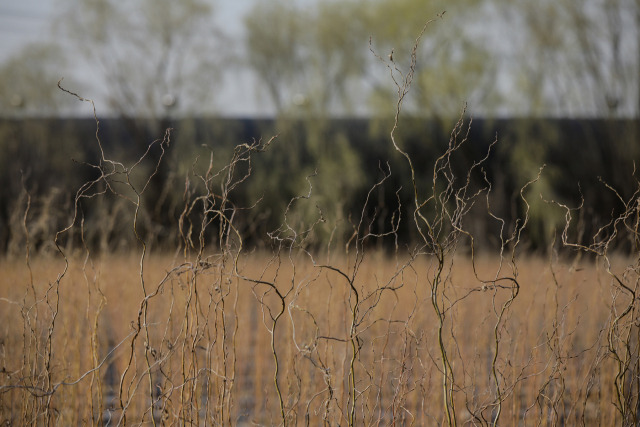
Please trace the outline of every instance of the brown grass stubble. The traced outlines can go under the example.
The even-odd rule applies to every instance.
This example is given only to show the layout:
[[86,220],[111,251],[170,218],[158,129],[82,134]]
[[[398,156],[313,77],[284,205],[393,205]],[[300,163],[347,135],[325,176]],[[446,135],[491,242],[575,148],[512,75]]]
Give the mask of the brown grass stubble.
[[[249,421],[277,425],[280,411],[273,380],[275,366],[270,344],[269,308],[274,312],[278,305],[268,287],[238,279],[218,265],[191,278],[189,268],[176,269],[149,304],[148,325],[150,340],[136,343],[132,366],[123,381],[128,423],[152,419],[144,358],[145,348],[155,357],[151,368],[157,408],[166,422],[207,417],[220,423]],[[602,356],[612,300],[608,276],[599,266],[585,261],[576,266],[566,262],[528,257],[517,264],[521,291],[500,334],[501,350],[497,362],[506,390],[501,416],[504,423],[516,425],[560,420],[616,422],[611,381],[615,374],[613,365]],[[361,299],[362,310],[372,308],[356,327],[361,348],[356,359],[356,419],[368,423],[399,421],[429,424],[442,421],[438,348],[427,278],[433,268],[428,259],[418,259],[398,274],[406,260],[370,252],[356,276],[355,286],[371,300]],[[245,277],[259,277],[274,282],[286,297],[286,314],[274,332],[282,394],[287,418],[294,423],[324,419],[332,424],[345,424],[349,402],[351,292],[341,275],[318,267],[304,253],[275,264],[270,255],[253,253],[240,257],[239,272]],[[138,256],[110,255],[86,264],[82,257],[75,258],[60,285],[60,307],[53,341],[52,382],[73,382],[105,360],[95,373],[74,384],[61,386],[53,396],[52,407],[58,422],[73,424],[95,421],[106,414],[116,422],[120,413],[115,402],[106,400],[115,393],[127,363],[130,343],[142,298]],[[455,257],[447,271],[445,294],[452,307],[447,314],[445,342],[454,368],[457,420],[468,421],[470,412],[492,400],[491,365],[494,327],[501,296],[481,288],[466,257]],[[24,297],[31,278],[23,262],[1,261],[2,385],[29,383],[30,366],[23,366],[26,359],[40,365],[36,355],[22,353],[37,350],[43,335],[23,331],[22,307],[33,322],[47,323],[47,309],[41,302],[51,281],[63,264],[47,257],[30,261],[38,304],[33,305],[33,296]],[[36,407],[32,391],[14,388],[0,395],[3,421],[19,421],[22,414]],[[152,289],[176,266],[189,264],[169,256],[155,255],[145,258],[145,279]],[[477,258],[476,269],[480,278],[495,275],[500,260],[492,257]],[[331,265],[349,270],[348,256],[336,257]],[[200,288],[199,300],[194,302],[190,287]],[[97,357],[92,356],[92,339],[97,339]],[[384,286],[396,288],[373,293]]]

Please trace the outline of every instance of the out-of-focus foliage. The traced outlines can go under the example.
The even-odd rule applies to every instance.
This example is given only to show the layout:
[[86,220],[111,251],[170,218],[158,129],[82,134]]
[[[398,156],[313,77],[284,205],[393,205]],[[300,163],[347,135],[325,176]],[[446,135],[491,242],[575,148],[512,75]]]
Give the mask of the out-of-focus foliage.
[[[372,39],[372,47],[383,59],[393,59],[391,66],[406,72],[416,37],[425,25],[426,18],[443,17],[427,27],[425,36],[418,47],[415,80],[410,97],[410,114],[423,116],[456,117],[466,101],[470,102],[470,112],[479,107],[490,114],[497,105],[495,72],[497,64],[489,59],[491,55],[487,32],[478,31],[477,24],[488,16],[486,10],[487,2],[475,0],[452,2],[443,1],[427,2],[412,0],[388,1],[378,0],[365,10]],[[393,108],[396,92],[378,65],[373,94],[375,111],[388,113]]]
[[[234,172],[236,179],[250,172],[250,176],[238,184],[228,196],[228,203],[236,209],[234,222],[250,247],[271,243],[268,236],[286,223],[296,230],[304,230],[321,220],[307,240],[311,246],[322,247],[329,243],[343,247],[353,232],[354,223],[363,211],[369,232],[388,232],[392,216],[402,211],[397,236],[390,236],[386,243],[411,244],[416,238],[408,228],[412,199],[404,184],[411,178],[404,162],[391,150],[386,132],[372,132],[372,120],[330,120],[322,122],[299,120],[181,120],[174,122],[177,149],[170,149],[161,162],[166,165],[156,173],[145,191],[138,217],[138,229],[154,248],[175,248],[180,240],[174,225],[185,209],[185,197],[203,184],[202,177],[221,171],[215,182],[224,180],[235,144],[281,133],[264,152],[254,154],[249,170],[247,163]],[[485,156],[490,143],[498,136],[498,143],[483,168],[472,176],[472,191],[491,182],[490,213],[506,220],[502,233],[508,233],[526,208],[520,198],[520,188],[537,176],[542,165],[546,165],[536,183],[526,188],[530,220],[526,238],[529,249],[547,250],[564,223],[564,211],[546,202],[552,200],[577,208],[583,201],[586,215],[570,225],[590,236],[593,225],[605,223],[622,208],[616,194],[610,191],[604,183],[618,190],[623,198],[630,198],[628,182],[632,182],[633,162],[640,163],[627,149],[628,133],[636,132],[636,124],[629,120],[611,121],[525,120],[476,121],[471,126],[468,141],[452,161],[452,172],[463,182],[472,163]],[[26,206],[25,189],[33,197],[29,215],[40,231],[32,233],[35,248],[45,244],[45,232],[60,229],[70,219],[72,191],[95,176],[95,170],[81,162],[98,163],[94,121],[33,120],[0,122],[4,142],[0,155],[3,184],[0,194],[0,243],[6,251],[24,236],[21,223]],[[97,250],[129,249],[137,244],[130,234],[121,234],[123,218],[130,218],[132,203],[107,191],[106,197],[81,200],[81,216],[87,225],[99,224],[84,240]],[[428,167],[447,147],[451,128],[440,120],[402,119],[398,136],[414,159],[419,191],[426,195],[430,189],[433,170]],[[134,146],[124,120],[102,120],[99,134],[107,158],[116,159],[133,170],[130,178],[138,187],[152,171],[159,154],[152,151],[147,162],[137,163],[144,150]],[[473,231],[479,249],[497,244],[502,224],[486,214],[468,216],[464,226]],[[364,205],[369,190],[388,171],[391,177],[371,194],[368,205]],[[612,140],[610,125],[624,131]]]
[[258,77],[267,90],[272,101],[278,111],[282,111],[293,95],[290,91],[295,90],[295,86],[301,83],[294,79],[299,76],[300,70],[304,67],[305,59],[299,43],[304,34],[305,24],[301,16],[302,12],[292,6],[287,1],[277,0],[268,3],[264,2],[258,3],[253,11],[245,17],[245,24],[247,31],[247,37],[246,41],[248,50],[247,60],[250,67],[255,70],[259,70]]
[[[286,183],[271,195],[286,200],[306,192],[309,184],[325,206],[326,212],[339,213],[354,190],[362,193],[366,177],[373,177],[380,172],[379,158],[366,165],[361,155],[341,134],[331,131],[326,121],[327,116],[338,114],[373,114],[385,120],[393,110],[397,94],[384,63],[388,54],[394,52],[390,66],[406,69],[415,40],[428,18],[434,18],[448,8],[452,12],[444,16],[445,26],[438,22],[429,28],[425,43],[419,47],[419,62],[417,66],[415,88],[411,96],[411,115],[448,117],[457,116],[469,92],[476,98],[483,91],[491,91],[492,84],[477,84],[489,74],[488,62],[484,61],[486,49],[479,38],[464,30],[464,22],[482,9],[482,2],[467,1],[455,6],[442,2],[432,2],[426,7],[424,2],[409,0],[393,1],[330,1],[315,2],[312,7],[302,8],[292,1],[258,2],[245,18],[247,61],[278,113],[276,131],[287,146],[287,151],[280,154],[267,154],[274,162],[273,174],[285,172],[295,186]],[[319,211],[311,203],[303,213],[295,209],[289,216],[302,215],[297,219],[308,225],[319,217]],[[341,225],[340,234],[350,227],[348,215],[338,213]],[[301,159],[306,160],[312,169],[290,167]],[[308,119],[297,123],[304,128],[292,129],[290,118]],[[306,177],[314,173],[318,174],[307,184]]]
[[[391,65],[406,69],[415,39],[427,20],[445,12],[442,23],[436,23],[428,29],[428,36],[419,48],[415,87],[412,94],[411,113],[421,115],[456,116],[466,99],[487,101],[494,90],[495,81],[491,77],[496,63],[488,61],[489,47],[484,38],[467,29],[468,24],[484,12],[484,2],[474,0],[452,3],[443,1],[426,3],[414,0],[382,1],[359,0],[339,1],[320,1],[313,7],[304,9],[291,2],[281,1],[257,3],[246,18],[248,63],[269,94],[270,100],[280,114],[312,112],[316,116],[359,112],[388,115],[393,109],[396,94],[383,63],[370,52],[370,47],[384,60],[393,52]],[[485,101],[483,108],[492,109]]]
[[358,78],[362,78],[369,55],[366,46],[368,30],[362,15],[362,5],[357,0],[320,2],[314,9],[303,9],[290,1],[259,2],[245,18],[247,57],[248,66],[254,71],[256,77],[266,88],[271,102],[279,114],[313,114],[318,117],[335,111],[350,112],[354,106],[352,96],[357,96]]
[[23,223],[28,206],[28,219],[32,226],[31,240],[34,247],[41,248],[46,241],[51,247],[53,233],[64,227],[72,208],[71,201],[75,190],[86,181],[92,178],[91,171],[79,163],[88,158],[95,158],[95,147],[85,133],[77,134],[81,127],[76,123],[55,119],[23,120],[14,119],[0,121],[0,242],[4,251],[13,247],[25,247],[20,243],[24,240]]

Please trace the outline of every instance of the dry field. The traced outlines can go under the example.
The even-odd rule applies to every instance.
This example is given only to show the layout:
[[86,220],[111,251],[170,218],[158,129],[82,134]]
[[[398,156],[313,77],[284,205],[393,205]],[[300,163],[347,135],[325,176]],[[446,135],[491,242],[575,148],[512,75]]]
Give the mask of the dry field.
[[[637,313],[614,322],[630,302],[600,261],[526,257],[515,263],[495,257],[475,257],[475,273],[470,257],[453,255],[442,265],[432,256],[403,257],[375,252],[313,258],[307,252],[249,253],[235,258],[213,255],[194,263],[176,256],[128,254],[99,257],[69,257],[68,268],[61,257],[2,260],[0,286],[0,422],[8,424],[105,425],[129,424],[290,425],[396,425],[489,424],[497,420],[499,425],[622,425],[617,385],[626,384],[625,393],[636,393],[638,377],[617,378],[619,365],[611,350],[615,348],[624,359],[625,344],[630,344],[631,365],[637,364],[637,337],[623,335],[637,330]],[[610,270],[621,273],[629,264],[621,258]]]

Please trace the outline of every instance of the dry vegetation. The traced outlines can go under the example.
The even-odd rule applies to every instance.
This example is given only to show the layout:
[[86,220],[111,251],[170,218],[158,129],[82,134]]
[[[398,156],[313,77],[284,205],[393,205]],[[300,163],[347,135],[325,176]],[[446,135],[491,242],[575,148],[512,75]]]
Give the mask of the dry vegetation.
[[[141,198],[154,171],[141,176],[137,168],[146,155],[130,166],[108,159],[103,152],[94,166],[99,175],[78,190],[70,223],[53,237],[56,251],[38,256],[31,253],[28,196],[20,216],[25,231],[24,258],[1,260],[0,421],[9,424],[77,424],[338,425],[635,425],[639,422],[638,299],[638,192],[629,200],[620,199],[624,211],[603,227],[588,246],[572,242],[574,209],[555,204],[567,213],[567,228],[557,231],[562,253],[551,250],[548,258],[527,255],[519,236],[528,223],[528,210],[512,225],[491,214],[491,186],[481,168],[485,159],[477,159],[466,176],[455,176],[451,166],[459,149],[466,141],[469,124],[461,118],[452,132],[448,149],[428,167],[433,177],[431,188],[418,188],[415,179],[407,184],[415,196],[410,218],[394,215],[383,234],[369,231],[376,218],[366,209],[392,172],[383,167],[345,246],[319,246],[313,241],[316,228],[330,221],[318,206],[317,221],[307,225],[295,220],[295,207],[313,203],[313,187],[284,207],[282,227],[270,233],[271,250],[254,251],[244,248],[242,231],[234,228],[234,219],[242,210],[230,203],[229,194],[251,175],[251,157],[268,148],[268,143],[239,144],[225,167],[192,174],[185,188],[184,209],[176,225],[182,238],[173,254],[150,253],[139,229]],[[138,240],[138,246],[120,254],[96,254],[88,245],[72,244],[71,232],[84,244],[82,201],[117,194],[133,209],[128,227]],[[501,225],[496,253],[479,253],[463,219],[479,207]],[[415,177],[416,169],[394,134],[413,76],[416,47],[406,73],[390,60],[385,62],[398,89],[398,104],[391,142]],[[388,251],[371,249],[378,239],[393,237],[399,221],[412,221],[417,243]],[[170,142],[170,132],[149,146],[162,149]],[[527,207],[528,188],[536,177],[519,193],[523,206]],[[614,256],[614,247],[632,248]]]
[[[438,319],[431,307],[430,286],[423,280],[439,268],[427,259],[394,258],[375,251],[361,264],[354,284],[361,298],[353,325],[354,297],[347,280],[332,268],[349,271],[346,256],[334,261],[331,268],[322,268],[304,254],[275,258],[267,254],[248,254],[238,259],[238,272],[230,271],[223,258],[211,257],[202,268],[162,255],[148,257],[141,277],[137,256],[106,256],[87,264],[82,257],[73,257],[63,281],[50,283],[63,266],[54,259],[39,258],[28,271],[22,263],[3,261],[3,376],[2,413],[5,421],[44,422],[47,418],[61,425],[124,421],[122,407],[126,408],[126,421],[200,422],[237,424],[250,421],[270,426],[281,422],[281,397],[286,419],[292,425],[325,420],[331,425],[347,424],[351,415],[357,424],[439,424],[443,419],[441,352],[438,337]],[[451,410],[459,422],[490,420],[497,415],[496,389],[491,366],[498,368],[502,405],[501,424],[619,423],[614,384],[617,363],[608,354],[608,336],[615,297],[610,277],[599,262],[572,263],[533,258],[522,263],[518,275],[521,291],[499,326],[499,356],[494,362],[496,326],[505,297],[496,289],[482,288],[467,257],[454,257],[443,271],[447,311],[442,334],[451,369]],[[501,266],[498,257],[476,259],[478,277],[492,277]],[[141,280],[149,287],[142,331],[136,323],[144,300]],[[285,306],[271,288],[272,283],[285,298]]]
[[[399,424],[434,425],[444,422],[442,356],[438,336],[438,319],[431,307],[430,286],[423,280],[439,268],[428,260],[394,259],[376,251],[360,265],[355,286],[361,298],[353,325],[354,294],[345,278],[335,271],[313,264],[306,254],[277,259],[265,254],[249,254],[238,261],[240,275],[262,279],[245,281],[225,266],[225,259],[209,258],[207,267],[179,262],[172,256],[150,256],[146,261],[142,278],[137,256],[105,256],[87,265],[82,257],[74,258],[62,282],[49,283],[62,266],[53,259],[39,258],[29,269],[15,262],[2,262],[4,309],[2,313],[3,419],[11,423],[52,421],[61,425],[111,422],[128,422],[202,423],[278,425],[283,408],[286,422],[295,425],[324,420],[329,424]],[[442,336],[450,367],[451,416],[459,422],[491,423],[501,408],[500,425],[620,423],[614,381],[618,368],[607,347],[612,307],[621,304],[601,263],[572,263],[533,258],[522,263],[517,277],[522,287],[508,314],[498,323],[505,299],[496,288],[483,289],[468,257],[454,257],[443,272],[447,310]],[[478,277],[492,277],[500,267],[496,256],[475,260]],[[149,296],[141,314],[141,279],[147,284]],[[347,257],[342,257],[332,265],[348,272]],[[286,297],[285,306],[271,289],[272,283]],[[491,367],[498,369],[500,402]],[[138,315],[146,318],[141,331],[137,326]],[[496,360],[496,326],[500,345]]]

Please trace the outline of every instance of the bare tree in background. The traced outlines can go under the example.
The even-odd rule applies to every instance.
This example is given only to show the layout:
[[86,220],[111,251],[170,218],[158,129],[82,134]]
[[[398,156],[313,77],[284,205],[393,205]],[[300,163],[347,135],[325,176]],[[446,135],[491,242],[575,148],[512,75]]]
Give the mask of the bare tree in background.
[[640,112],[640,2],[636,0],[609,0],[601,1],[587,0],[580,2],[568,0],[531,2],[521,0],[510,4],[506,22],[510,22],[515,41],[519,38],[523,45],[513,44],[513,49],[519,53],[516,58],[520,68],[520,89],[523,96],[522,102],[528,105],[524,114],[577,116],[638,117]]
[[68,1],[56,28],[70,43],[68,53],[78,63],[77,78],[84,83],[94,85],[96,81],[106,81],[102,95],[106,97],[109,107],[119,116],[157,118],[166,116],[168,109],[178,108],[183,112],[196,111],[201,112],[212,111],[215,105],[217,91],[220,87],[221,69],[227,54],[221,33],[217,30],[211,3],[200,0],[173,1],[169,0],[144,0],[132,3],[109,0]]
[[[501,62],[513,79],[513,86],[505,100],[509,114],[513,116],[574,119],[570,125],[582,127],[581,151],[572,154],[572,170],[558,168],[564,146],[572,143],[554,132],[552,126],[545,126],[545,122],[522,124],[520,132],[528,138],[516,138],[507,153],[516,176],[533,173],[538,164],[548,164],[540,179],[533,188],[549,199],[574,198],[584,200],[586,204],[606,207],[604,221],[618,201],[594,177],[619,190],[622,197],[630,197],[635,190],[629,180],[640,157],[640,149],[637,143],[640,130],[640,0],[545,0],[534,2],[523,0],[512,2],[493,0],[502,18],[497,20],[502,27],[505,49],[510,53]],[[540,198],[531,202],[532,227],[546,227],[563,221]],[[596,222],[596,213],[591,213],[590,221]],[[550,226],[546,235],[552,237]],[[587,171],[586,164],[593,165]]]
[[277,112],[282,112],[285,108],[287,99],[292,97],[293,93],[287,93],[288,89],[294,89],[299,82],[294,80],[295,76],[304,65],[305,61],[303,54],[301,41],[305,30],[301,15],[302,11],[285,1],[276,0],[268,3],[258,3],[245,18],[244,23],[247,30],[246,46],[247,50],[247,61],[250,68],[255,71],[258,77],[264,85],[269,97]]

